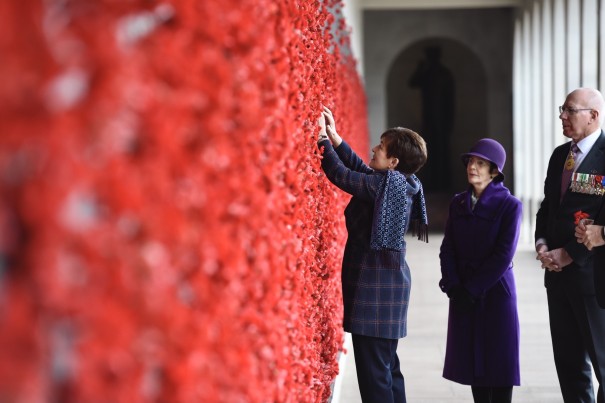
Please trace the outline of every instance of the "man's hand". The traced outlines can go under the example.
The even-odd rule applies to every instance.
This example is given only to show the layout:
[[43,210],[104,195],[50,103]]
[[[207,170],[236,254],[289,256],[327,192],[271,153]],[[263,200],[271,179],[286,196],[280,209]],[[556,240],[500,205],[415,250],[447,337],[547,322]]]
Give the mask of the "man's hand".
[[553,264],[552,259],[545,255],[546,252],[548,252],[548,247],[545,243],[541,243],[536,246],[537,255],[535,259],[540,261],[541,263],[541,267],[550,271],[561,271],[557,269],[559,268],[554,267]]
[[560,272],[566,266],[572,263],[574,259],[572,259],[564,248],[559,248],[549,251],[542,251],[538,250],[538,254],[537,259],[541,261],[542,265],[541,267],[550,271]]
[[575,234],[578,243],[583,243],[589,251],[594,247],[605,245],[605,241],[602,236],[603,226],[597,225],[585,225],[581,222],[575,227]]
[[541,243],[536,246],[536,250],[538,254],[537,258],[535,259],[539,260],[539,258],[540,254],[548,251],[548,247],[545,243]]
[[545,254],[548,252],[548,247],[545,243],[541,243],[536,246],[537,255],[535,259],[541,261],[541,267],[550,271],[561,271],[561,269],[554,265],[552,258]]

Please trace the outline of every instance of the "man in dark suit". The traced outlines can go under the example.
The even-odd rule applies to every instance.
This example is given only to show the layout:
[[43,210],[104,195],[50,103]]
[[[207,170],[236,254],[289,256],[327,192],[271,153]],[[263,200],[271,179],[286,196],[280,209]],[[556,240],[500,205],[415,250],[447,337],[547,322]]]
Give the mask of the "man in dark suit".
[[573,140],[556,148],[549,161],[544,188],[544,198],[538,211],[535,236],[537,256],[545,270],[545,277],[554,359],[564,402],[595,402],[591,372],[591,363],[598,381],[597,402],[604,402],[603,385],[605,381],[605,311],[599,307],[595,296],[593,252],[575,240],[575,226],[581,217],[594,219],[603,202],[603,195],[597,186],[595,177],[605,175],[605,135],[600,128],[605,117],[605,100],[597,89],[581,88],[571,92],[559,109],[564,135]]

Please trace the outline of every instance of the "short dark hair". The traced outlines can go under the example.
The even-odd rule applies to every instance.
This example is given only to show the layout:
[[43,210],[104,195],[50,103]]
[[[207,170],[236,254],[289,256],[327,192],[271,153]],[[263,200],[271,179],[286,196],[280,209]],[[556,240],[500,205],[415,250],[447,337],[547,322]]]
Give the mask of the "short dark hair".
[[503,182],[504,180],[504,175],[501,173],[500,172],[496,164],[495,163],[490,161],[490,174],[495,174],[494,181],[495,182]]
[[380,137],[385,140],[387,157],[393,157],[398,158],[399,162],[395,169],[406,175],[410,175],[415,173],[427,162],[427,150],[425,141],[419,134],[409,129],[401,127],[388,128]]

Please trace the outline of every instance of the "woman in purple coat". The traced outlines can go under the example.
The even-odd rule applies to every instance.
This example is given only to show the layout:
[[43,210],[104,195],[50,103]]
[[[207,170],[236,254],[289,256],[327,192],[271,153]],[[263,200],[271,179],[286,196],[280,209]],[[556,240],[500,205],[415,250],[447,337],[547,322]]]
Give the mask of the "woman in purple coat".
[[442,290],[450,299],[446,354],[443,377],[452,381],[471,386],[474,401],[490,403],[511,402],[513,386],[520,384],[519,357],[519,329],[515,282],[513,272],[513,259],[518,241],[523,204],[503,185],[503,169],[506,157],[505,149],[493,139],[480,139],[462,158],[467,173],[469,188],[452,199],[440,254],[442,277],[439,284]]

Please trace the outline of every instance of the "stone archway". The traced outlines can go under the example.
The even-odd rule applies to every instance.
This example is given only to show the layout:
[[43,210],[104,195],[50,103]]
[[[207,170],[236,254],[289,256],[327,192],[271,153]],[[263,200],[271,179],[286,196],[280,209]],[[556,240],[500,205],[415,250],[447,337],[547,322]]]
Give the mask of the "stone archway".
[[[387,126],[404,126],[419,132],[426,140],[430,159],[418,175],[423,182],[427,195],[427,201],[436,229],[442,227],[447,211],[447,204],[453,194],[465,190],[467,185],[465,172],[458,156],[464,152],[479,138],[490,137],[488,130],[488,92],[485,68],[477,55],[462,43],[446,38],[428,38],[416,42],[401,51],[391,65],[388,73],[386,86],[387,102]],[[428,79],[423,86],[420,82],[418,72],[423,59],[425,64],[432,64],[434,68],[427,68]],[[432,62],[426,60],[432,58]]]

